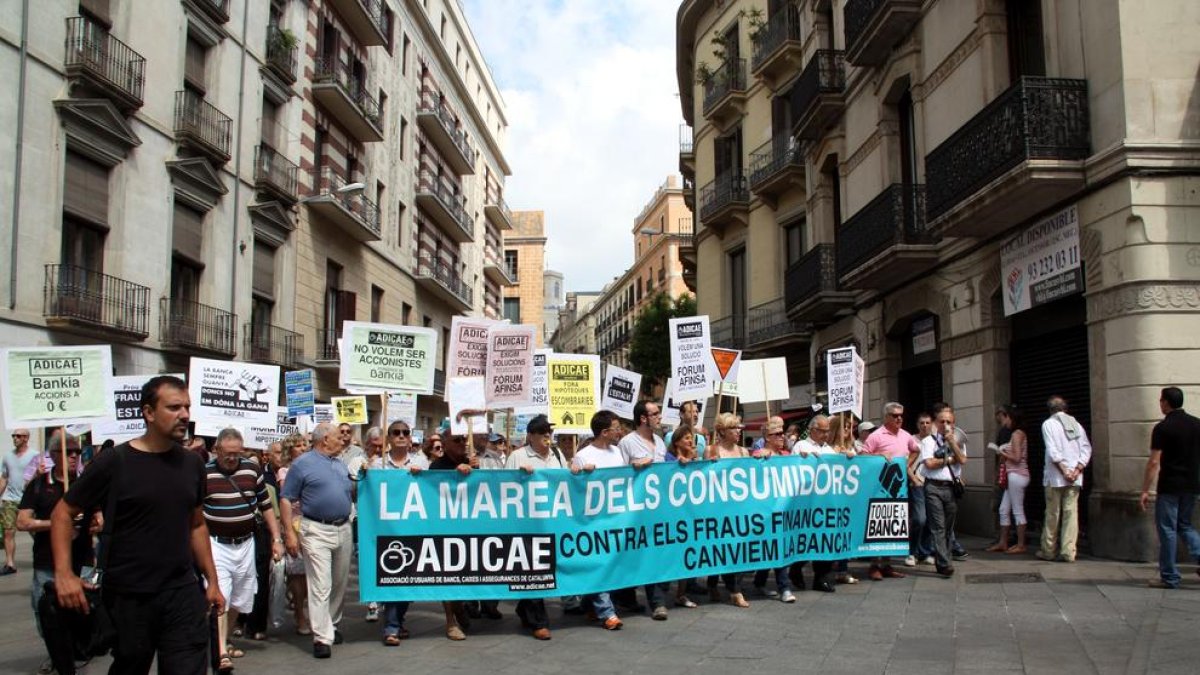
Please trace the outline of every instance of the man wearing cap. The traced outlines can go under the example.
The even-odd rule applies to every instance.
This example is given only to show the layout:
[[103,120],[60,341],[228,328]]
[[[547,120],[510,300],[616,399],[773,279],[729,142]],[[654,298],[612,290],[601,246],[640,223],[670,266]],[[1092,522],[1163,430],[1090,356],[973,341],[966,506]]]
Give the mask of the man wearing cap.
[[857,436],[854,445],[855,454],[863,454],[867,440],[877,428],[876,425],[868,420],[865,420],[857,426]]
[[[585,472],[591,472],[598,468],[608,468],[626,466],[626,462],[622,452],[616,444],[624,433],[624,428],[616,414],[607,410],[601,410],[592,416],[590,425],[593,435],[592,442],[580,449],[572,461],[572,466]],[[616,613],[608,591],[585,595],[584,605],[591,604],[594,618],[602,623],[603,628],[612,631],[622,629],[623,623]]]
[[[280,498],[287,552],[294,557],[299,557],[302,545],[308,593],[308,607],[313,637],[313,658],[330,658],[332,644],[341,644],[341,635],[336,627],[342,617],[353,549],[350,518],[355,489],[346,468],[337,458],[343,449],[343,437],[331,423],[320,423],[312,432],[313,448],[292,462]],[[295,504],[302,504],[299,539],[292,524]]]
[[[536,415],[527,426],[526,445],[513,451],[507,459],[506,469],[519,469],[531,474],[537,470],[550,469],[568,469],[577,474],[580,468],[570,465],[559,451],[552,447],[551,440],[553,428],[546,415]],[[517,603],[516,612],[524,627],[532,629],[532,636],[539,640],[547,640],[551,639],[546,610],[543,599],[522,599]]]
[[[866,436],[861,454],[884,456],[888,462],[900,462],[903,469],[899,475],[907,477],[909,458],[915,455],[919,457],[920,449],[915,438],[902,428],[904,409],[903,405],[897,402],[889,402],[884,405],[883,414],[884,426]],[[904,574],[895,570],[886,558],[876,558],[872,563],[869,570],[870,580],[878,581],[884,578],[904,578]],[[871,422],[863,422],[859,427],[861,437],[863,428]],[[916,558],[911,556],[913,566]]]

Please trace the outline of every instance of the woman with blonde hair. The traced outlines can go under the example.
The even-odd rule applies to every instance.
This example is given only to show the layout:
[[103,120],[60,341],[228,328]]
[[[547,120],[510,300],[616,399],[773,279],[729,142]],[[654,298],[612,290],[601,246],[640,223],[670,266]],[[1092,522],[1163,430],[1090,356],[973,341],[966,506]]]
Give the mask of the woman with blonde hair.
[[[830,418],[833,431],[831,445],[836,452],[852,459],[857,455],[856,446],[857,436],[856,431],[857,427],[853,413],[843,413]],[[840,584],[858,584],[858,579],[849,572],[848,560],[839,560],[832,563],[836,582]]]
[[[706,450],[706,459],[714,460],[750,457],[750,451],[740,444],[742,429],[741,418],[732,413],[719,413],[716,418],[714,426],[714,441]],[[721,595],[717,585],[719,581],[724,583],[730,596],[730,602],[741,609],[749,606],[738,586],[738,575],[734,573],[718,575],[709,575],[708,580],[709,597],[714,601],[721,601]]]

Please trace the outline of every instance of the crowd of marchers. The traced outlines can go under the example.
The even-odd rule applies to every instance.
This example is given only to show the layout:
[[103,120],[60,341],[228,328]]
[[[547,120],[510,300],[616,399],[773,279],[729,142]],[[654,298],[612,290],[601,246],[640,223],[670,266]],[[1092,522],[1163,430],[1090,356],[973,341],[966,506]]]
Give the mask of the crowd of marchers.
[[[808,581],[805,561],[749,574],[726,574],[643,586],[644,604],[634,588],[611,587],[580,597],[561,598],[563,613],[583,615],[606,630],[620,630],[631,613],[667,621],[670,607],[687,610],[706,600],[749,608],[748,594],[792,604],[799,589],[835,592],[837,585],[860,583],[856,573],[874,581],[907,576],[900,569],[930,564],[937,575],[948,579],[968,553],[955,538],[956,507],[963,494],[963,467],[970,461],[996,461],[999,537],[988,551],[1019,555],[1029,553],[1024,502],[1030,483],[1029,434],[1040,433],[1045,447],[1043,483],[1047,508],[1036,557],[1070,563],[1077,557],[1078,499],[1092,450],[1087,433],[1060,396],[1050,397],[1040,430],[1027,428],[1022,411],[1008,404],[995,411],[996,439],[973,454],[949,404],[939,402],[916,414],[915,435],[904,429],[906,408],[895,402],[884,404],[879,425],[850,415],[812,414],[804,427],[771,416],[751,443],[737,414],[717,413],[710,431],[701,426],[696,403],[683,403],[680,424],[661,436],[661,408],[651,400],[637,403],[630,421],[604,409],[591,416],[591,435],[558,434],[544,415],[529,421],[523,444],[513,448],[500,433],[454,434],[448,420],[415,445],[413,430],[404,420],[359,432],[352,425],[318,424],[308,433],[289,436],[263,450],[247,449],[239,431],[227,428],[211,439],[190,435],[190,399],[183,381],[162,375],[146,383],[140,401],[147,432],[130,442],[94,448],[58,429],[48,436],[45,453],[31,449],[29,430],[18,429],[0,470],[5,561],[1,574],[16,574],[15,530],[33,534],[31,600],[37,625],[50,653],[40,672],[72,673],[90,658],[85,640],[62,639],[63,632],[96,630],[100,621],[73,621],[72,617],[102,617],[112,625],[112,673],[146,673],[156,658],[161,673],[231,673],[246,653],[237,643],[265,639],[271,629],[311,636],[313,657],[328,659],[341,641],[350,569],[356,550],[356,485],[366,471],[568,470],[576,473],[611,467],[777,456],[876,455],[902,464],[907,478],[910,522],[909,554],[901,563],[883,559],[813,562]],[[1152,496],[1161,547],[1157,588],[1177,588],[1182,578],[1175,563],[1177,538],[1184,537],[1189,553],[1200,561],[1200,539],[1189,520],[1200,485],[1200,421],[1183,410],[1183,391],[1169,386],[1159,397],[1164,419],[1153,429],[1142,497],[1143,510]],[[473,621],[502,619],[499,601],[442,602],[447,639],[466,640]],[[408,638],[406,601],[367,604],[365,621],[381,623],[381,644],[395,648]],[[544,600],[519,600],[513,611],[534,639],[551,640],[550,622]]]

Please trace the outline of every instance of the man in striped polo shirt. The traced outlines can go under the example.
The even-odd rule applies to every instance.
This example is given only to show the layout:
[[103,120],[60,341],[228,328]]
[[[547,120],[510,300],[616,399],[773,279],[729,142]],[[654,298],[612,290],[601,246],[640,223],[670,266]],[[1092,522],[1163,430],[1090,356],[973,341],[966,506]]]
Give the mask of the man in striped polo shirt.
[[236,625],[238,613],[251,613],[257,588],[257,577],[255,563],[255,541],[256,521],[260,517],[264,520],[271,537],[273,560],[282,559],[283,545],[278,525],[261,469],[257,463],[243,457],[243,438],[239,431],[228,427],[219,433],[214,444],[214,457],[206,466],[205,495],[203,509],[210,537],[213,557],[221,592],[228,600],[228,611],[218,618],[218,636],[219,672],[232,671],[232,659],[245,654],[228,643],[229,627]]

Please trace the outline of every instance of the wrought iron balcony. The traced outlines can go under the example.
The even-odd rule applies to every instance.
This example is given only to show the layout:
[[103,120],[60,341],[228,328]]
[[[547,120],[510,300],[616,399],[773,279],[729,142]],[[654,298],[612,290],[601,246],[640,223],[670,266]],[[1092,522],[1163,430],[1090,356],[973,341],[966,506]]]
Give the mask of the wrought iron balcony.
[[385,17],[383,0],[326,0],[326,5],[333,6],[342,17],[350,31],[358,42],[364,46],[386,46],[388,42],[388,33],[390,28]]
[[290,33],[286,33],[276,25],[270,25],[268,31],[266,49],[266,65],[268,69],[288,84],[294,83],[297,79],[297,71],[298,45],[290,44],[296,39]]
[[160,301],[160,340],[165,348],[190,352],[199,352],[232,357],[235,352],[237,318],[235,314],[193,301],[163,297]]
[[303,336],[298,333],[268,324],[257,326],[248,322],[244,327],[247,354],[250,361],[257,363],[266,363],[291,368],[299,364],[303,355],[304,345]]
[[803,49],[799,6],[793,3],[788,3],[778,10],[751,36],[753,45],[752,58],[752,70],[753,74],[771,83],[784,81],[799,68],[803,57]]
[[717,67],[710,77],[704,84],[704,99],[703,112],[706,117],[716,120],[729,118],[741,113],[745,103],[747,87],[745,59],[727,60]]
[[440,154],[459,175],[474,175],[475,169],[476,151],[472,148],[466,133],[438,92],[425,86],[421,91],[417,107],[417,122],[428,139],[432,141]]
[[228,22],[230,18],[229,11],[229,0],[185,0],[185,2],[207,16],[218,24],[223,24]]
[[818,327],[832,323],[839,315],[851,311],[855,293],[840,290],[837,279],[836,260],[834,244],[817,244],[788,268],[785,277],[785,299],[788,317],[799,322],[812,322]]
[[1089,112],[1086,81],[1024,76],[926,156],[927,212],[931,229],[948,236],[989,236],[1038,213],[1083,188],[1083,162],[1090,154]]
[[176,91],[174,126],[175,137],[178,142],[223,164],[230,159],[230,151],[232,120],[215,107],[207,102],[198,94],[190,90]]
[[711,322],[711,344],[715,347],[721,347],[731,349],[742,349],[746,343],[746,317],[742,315],[729,315]]
[[700,190],[700,219],[704,227],[719,232],[734,222],[745,222],[748,216],[750,195],[745,175],[740,171],[722,174]]
[[457,243],[466,243],[474,241],[474,225],[467,211],[465,197],[452,191],[445,181],[432,171],[423,170],[419,173],[415,194],[416,205],[428,216],[450,237]]
[[485,196],[485,203],[484,210],[485,218],[495,226],[498,230],[509,230],[513,229],[513,219],[511,210],[503,199],[498,190],[489,190]]
[[314,174],[311,195],[303,200],[313,211],[341,229],[358,242],[378,241],[382,237],[378,206],[365,196],[363,183],[349,184],[327,166]]
[[484,272],[486,277],[494,283],[504,286],[514,286],[518,283],[515,274],[510,274],[510,269],[503,257],[498,244],[488,242],[484,251]]
[[791,89],[791,106],[794,136],[804,139],[815,139],[820,137],[828,127],[834,123],[844,110],[845,69],[843,52],[832,50],[817,50]]
[[423,254],[418,257],[413,276],[418,283],[457,311],[462,312],[469,312],[473,305],[473,291],[464,281],[453,265],[432,255]]
[[123,279],[69,264],[47,264],[44,271],[43,314],[48,326],[82,331],[87,334],[102,333],[106,336],[142,340],[148,336],[148,321],[150,301],[150,289]]
[[748,331],[746,343],[747,348],[760,350],[800,341],[805,341],[811,339],[811,332],[806,325],[787,316],[785,299],[781,297],[774,300],[751,307],[748,312]]
[[319,363],[337,365],[340,361],[340,353],[338,347],[338,341],[341,337],[341,329],[317,329],[316,334],[316,348],[315,361]]
[[922,0],[848,0],[843,10],[846,44],[846,58],[852,64],[861,66],[879,65],[886,60],[893,47],[903,40],[920,18]]
[[298,166],[285,158],[279,153],[264,142],[255,149],[255,188],[260,191],[268,193],[274,197],[290,204],[295,203],[298,198]]
[[126,112],[132,112],[142,106],[146,59],[127,45],[109,34],[106,29],[85,17],[67,17],[64,65],[68,76],[109,97],[118,108]]
[[893,184],[842,224],[836,233],[837,273],[842,286],[846,288],[874,288],[897,285],[936,264],[938,237],[927,230],[925,224],[925,186]]
[[790,135],[779,135],[753,151],[750,157],[750,188],[761,197],[773,200],[783,193],[794,189],[803,190],[805,177],[803,155],[800,144]]
[[335,58],[318,57],[314,61],[314,74],[311,88],[313,99],[330,113],[353,139],[359,142],[378,142],[383,140],[383,123],[379,103],[369,91],[366,83],[356,78],[350,68]]
[[679,125],[679,165],[680,173],[687,177],[694,177],[695,169],[695,156],[694,151],[693,128],[689,125],[685,123]]

